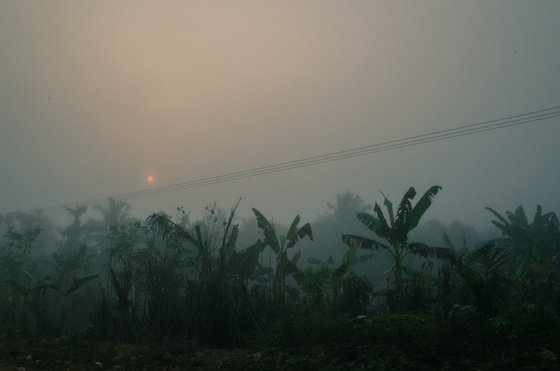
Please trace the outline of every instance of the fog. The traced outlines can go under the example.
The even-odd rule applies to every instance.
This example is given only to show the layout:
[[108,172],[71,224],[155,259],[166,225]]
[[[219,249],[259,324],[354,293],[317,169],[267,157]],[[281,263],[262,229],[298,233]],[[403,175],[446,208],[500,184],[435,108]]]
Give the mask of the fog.
[[[327,202],[334,203],[337,193],[352,191],[370,204],[383,201],[382,191],[396,204],[411,185],[422,195],[432,184],[444,187],[423,220],[439,219],[446,225],[456,220],[480,228],[491,227],[492,216],[484,207],[489,206],[501,213],[523,205],[531,217],[538,203],[547,211],[560,211],[558,158],[560,154],[560,117],[556,116],[435,141],[315,164],[191,187],[188,183],[366,146],[395,141],[560,106],[560,2],[357,1],[343,2],[321,0],[297,2],[221,1],[48,2],[4,1],[0,3],[0,214],[44,208],[54,220],[67,215],[62,205],[95,204],[88,201],[125,195],[133,215],[142,219],[159,210],[172,214],[179,205],[197,215],[210,202],[228,210],[240,197],[239,218],[251,219],[253,207],[280,223],[289,224],[297,213],[308,223],[329,212]],[[172,192],[165,187],[184,184]]]

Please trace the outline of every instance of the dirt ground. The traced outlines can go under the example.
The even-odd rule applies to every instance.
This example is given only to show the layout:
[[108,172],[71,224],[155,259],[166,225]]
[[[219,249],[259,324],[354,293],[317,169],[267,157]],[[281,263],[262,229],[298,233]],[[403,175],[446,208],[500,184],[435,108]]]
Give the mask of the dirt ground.
[[406,354],[394,347],[381,346],[355,345],[301,349],[235,349],[229,350],[196,348],[190,345],[171,344],[164,346],[107,342],[82,341],[78,344],[68,345],[65,339],[42,339],[0,344],[0,370],[16,370],[20,371],[49,370],[63,371],[74,370],[245,370],[441,370],[560,370],[560,364],[555,353],[549,350],[541,348],[530,349],[525,352],[504,352],[491,357],[478,357],[476,353],[462,355],[458,357],[443,357],[424,353],[419,349],[417,354]]

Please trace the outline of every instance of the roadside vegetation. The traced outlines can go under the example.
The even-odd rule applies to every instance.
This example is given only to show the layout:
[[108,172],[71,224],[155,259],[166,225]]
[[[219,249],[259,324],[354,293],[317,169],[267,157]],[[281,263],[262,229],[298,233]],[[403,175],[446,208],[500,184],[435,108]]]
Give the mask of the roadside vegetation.
[[238,220],[236,213],[239,201],[226,213],[215,205],[208,205],[201,220],[195,220],[181,207],[174,216],[156,212],[145,220],[130,218],[128,204],[114,200],[94,209],[100,216],[85,218],[87,207],[66,208],[73,222],[60,229],[41,211],[0,215],[0,369],[35,369],[68,370],[84,369],[163,370],[196,369],[260,370],[485,369],[560,369],[560,230],[557,215],[538,206],[531,218],[521,206],[503,215],[488,207],[500,237],[470,241],[476,232],[459,224],[428,229],[419,224],[442,188],[434,185],[415,201],[417,191],[411,187],[396,205],[382,193],[382,204],[368,205],[350,192],[338,196],[330,212],[313,223],[303,222],[297,214],[289,226],[276,225],[271,217],[253,208],[253,220]]

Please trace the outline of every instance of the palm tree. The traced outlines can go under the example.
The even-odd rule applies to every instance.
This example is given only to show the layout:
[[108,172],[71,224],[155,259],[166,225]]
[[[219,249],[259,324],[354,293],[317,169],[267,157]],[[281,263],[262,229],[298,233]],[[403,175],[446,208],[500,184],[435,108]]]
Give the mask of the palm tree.
[[129,220],[129,216],[130,206],[126,201],[120,200],[116,200],[113,198],[109,198],[107,201],[107,208],[100,205],[95,206],[94,209],[101,211],[102,217],[102,221],[108,226],[116,224],[126,225]]
[[[86,232],[86,243],[94,248],[96,252],[98,260],[102,257],[103,253],[108,249],[110,244],[107,237],[111,227],[116,225],[125,226],[138,221],[138,220],[129,217],[130,206],[126,201],[109,198],[106,206],[98,205],[94,207],[95,210],[99,210],[101,214],[101,220],[90,218],[84,224],[84,229]],[[95,264],[101,263],[99,261]]]
[[312,258],[318,258],[325,261],[330,255],[336,261],[343,259],[344,251],[341,247],[340,236],[344,234],[358,234],[367,233],[367,229],[355,218],[357,214],[371,209],[372,205],[366,204],[362,197],[350,191],[342,193],[337,193],[335,201],[327,203],[328,212],[318,217],[317,220],[311,223],[311,227],[314,233],[314,241],[304,240],[298,244],[298,249],[303,252],[300,261],[305,262]]
[[87,223],[82,223],[82,215],[87,211],[87,206],[77,206],[73,208],[65,207],[67,212],[73,217],[73,222],[61,231],[62,238],[58,243],[57,249],[52,255],[56,268],[59,284],[64,287],[74,280],[80,275],[86,273],[90,273],[92,256],[86,244],[88,240],[90,232]]
[[77,206],[73,208],[68,207],[64,206],[66,210],[73,218],[72,224],[66,227],[61,233],[65,239],[64,244],[71,249],[82,243],[85,237],[85,230],[81,220],[82,215],[87,211],[87,206]]
[[328,201],[327,205],[329,209],[333,210],[333,216],[336,222],[342,223],[346,223],[349,221],[353,221],[357,213],[364,212],[372,206],[365,203],[361,196],[357,195],[350,191],[347,191],[341,194],[339,193],[336,194],[336,201],[334,205]]

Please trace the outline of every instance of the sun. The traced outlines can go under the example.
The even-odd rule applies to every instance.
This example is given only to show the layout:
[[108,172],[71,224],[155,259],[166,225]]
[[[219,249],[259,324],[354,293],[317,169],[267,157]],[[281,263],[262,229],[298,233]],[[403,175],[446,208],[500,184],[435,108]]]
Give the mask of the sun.
[[146,179],[148,183],[153,183],[155,181],[155,177],[151,175],[148,175]]

